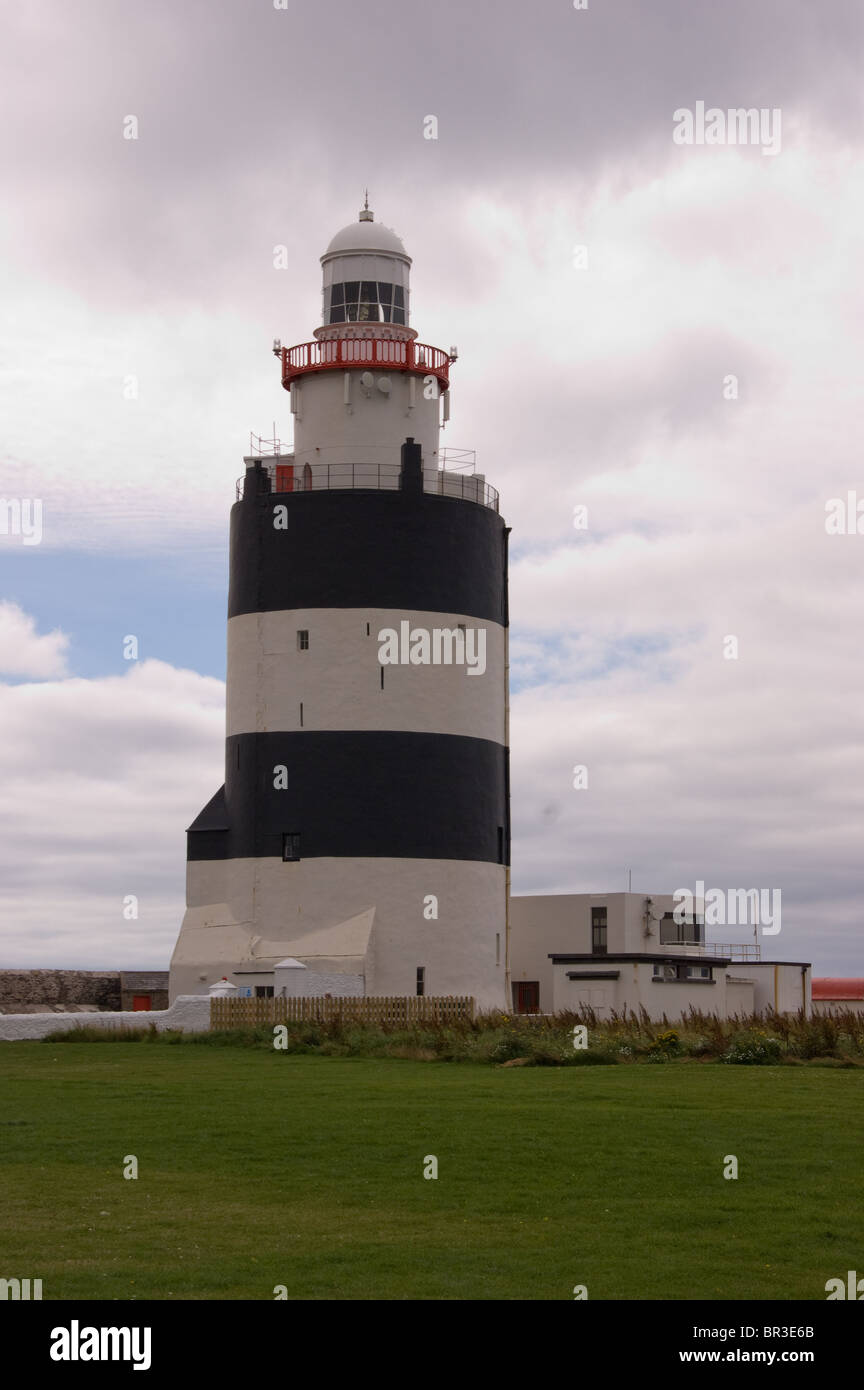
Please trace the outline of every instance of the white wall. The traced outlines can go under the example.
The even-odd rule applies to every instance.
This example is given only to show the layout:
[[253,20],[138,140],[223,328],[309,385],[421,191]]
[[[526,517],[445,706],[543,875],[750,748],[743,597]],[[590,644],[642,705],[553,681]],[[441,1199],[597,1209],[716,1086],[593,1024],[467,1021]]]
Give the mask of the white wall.
[[762,961],[758,962],[736,962],[732,969],[736,977],[752,979],[754,984],[754,1013],[776,1008],[779,1013],[794,1013],[803,1007],[807,1017],[811,1011],[812,993],[811,967],[800,963]]
[[[171,964],[171,994],[200,991],[239,968],[268,970],[289,955],[324,973],[365,974],[367,995],[415,995],[417,965],[425,966],[427,995],[473,995],[479,1009],[505,1008],[505,867],[498,864],[470,861],[320,857],[285,863],[277,858],[190,862],[187,867],[187,910]],[[360,938],[357,915],[375,908],[367,948]],[[433,895],[438,899],[438,919],[424,918],[424,898]],[[315,934],[329,930],[326,947],[316,943]],[[268,923],[266,940],[255,921]],[[303,950],[304,937],[312,938],[313,950]]]
[[848,1000],[812,1000],[812,1011],[821,1015],[828,1015],[839,1012],[852,1012],[864,1016],[864,1000],[856,998]]
[[[600,1018],[610,1018],[613,1012],[638,1012],[642,1006],[653,1021],[660,1021],[665,1015],[670,1021],[679,1019],[691,1009],[726,1017],[727,1007],[725,970],[714,967],[715,980],[710,983],[695,981],[660,982],[653,978],[654,965],[650,962],[611,962],[605,964],[599,959],[595,965],[564,963],[556,964],[553,973],[553,1011],[577,1010],[589,1005]],[[566,975],[571,971],[594,974],[611,971],[619,971],[618,980],[569,980]]]
[[282,970],[275,970],[276,983],[275,997],[294,997],[322,998],[328,995],[332,997],[361,997],[366,993],[363,974],[329,973],[293,968]]
[[[303,730],[373,730],[447,733],[505,743],[505,630],[500,624],[463,615],[410,610],[317,608],[241,614],[228,621],[227,735],[300,730],[300,705],[303,701]],[[411,629],[456,629],[460,623],[474,631],[472,654],[477,661],[481,631],[485,636],[485,671],[470,674],[468,665],[386,665],[382,690],[379,632],[391,628],[399,634],[401,621],[409,621]],[[297,630],[309,631],[309,649],[297,650]]]
[[[402,443],[410,436],[420,445],[424,474],[434,475],[438,469],[440,398],[424,398],[424,376],[373,364],[347,369],[350,380],[350,405],[344,405],[344,368],[317,372],[299,378],[294,395],[298,408],[294,428],[294,456],[296,465],[385,464],[387,473],[400,467]],[[368,397],[360,385],[360,377],[368,370],[375,383]],[[381,378],[389,380],[390,390],[386,396],[376,386]],[[330,485],[339,486],[335,469]],[[412,378],[414,406],[410,405]]]
[[122,1027],[147,1027],[152,1024],[160,1031],[179,1029],[185,1032],[199,1032],[209,1030],[210,1016],[210,996],[178,996],[167,1010],[153,1011],[102,1012],[82,1014],[14,1014],[0,1015],[0,1042],[43,1038],[53,1033],[77,1027],[98,1027],[108,1029]]
[[742,979],[727,975],[726,1003],[728,1017],[736,1015],[743,1017],[752,1015],[755,1010],[754,999],[754,981],[747,979]]

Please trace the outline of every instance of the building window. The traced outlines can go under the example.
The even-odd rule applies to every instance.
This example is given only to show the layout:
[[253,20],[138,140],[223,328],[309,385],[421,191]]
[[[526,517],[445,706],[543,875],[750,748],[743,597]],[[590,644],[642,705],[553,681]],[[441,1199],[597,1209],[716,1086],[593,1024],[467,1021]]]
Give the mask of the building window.
[[496,967],[500,966],[500,933],[496,933]]
[[270,998],[274,997],[274,986],[267,986],[257,985],[255,988],[255,998]]
[[667,981],[671,982],[680,978],[679,971],[681,967],[677,964],[673,962],[658,962],[654,964],[653,977],[656,980]]
[[282,855],[283,861],[299,861],[301,857],[300,852],[300,834],[296,832],[283,833],[283,838]]
[[297,649],[300,651],[304,651],[309,649],[309,630],[297,630]]
[[512,983],[512,991],[514,1012],[518,1014],[535,1013],[539,1012],[539,982],[533,981],[520,981]]
[[416,992],[417,996],[423,996],[425,993],[425,967],[418,965],[416,975]]
[[704,944],[704,917],[700,914],[695,915],[687,914],[682,922],[676,922],[672,912],[666,912],[661,920],[660,925],[660,944]]
[[693,965],[688,965],[684,963],[668,961],[654,963],[653,978],[656,981],[674,982],[692,980],[713,980],[713,970],[711,966]]
[[595,907],[591,909],[592,927],[592,954],[607,954],[607,907]]
[[497,826],[497,859],[499,864],[504,864],[504,826]]

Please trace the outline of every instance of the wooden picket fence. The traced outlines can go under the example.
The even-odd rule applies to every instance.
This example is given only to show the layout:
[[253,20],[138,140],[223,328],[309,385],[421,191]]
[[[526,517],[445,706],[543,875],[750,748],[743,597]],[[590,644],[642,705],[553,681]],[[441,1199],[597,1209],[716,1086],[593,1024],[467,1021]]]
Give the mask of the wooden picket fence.
[[391,997],[350,996],[346,997],[213,997],[210,1002],[210,1028],[219,1030],[300,1021],[363,1023],[399,1028],[425,1023],[470,1022],[474,1018],[475,1002],[472,997],[397,996]]

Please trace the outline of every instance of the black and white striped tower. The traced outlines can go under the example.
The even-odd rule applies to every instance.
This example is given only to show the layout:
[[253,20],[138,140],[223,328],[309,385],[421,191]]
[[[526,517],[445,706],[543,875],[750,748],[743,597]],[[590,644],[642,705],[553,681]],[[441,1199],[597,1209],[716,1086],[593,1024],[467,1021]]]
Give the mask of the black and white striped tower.
[[350,976],[369,995],[473,995],[481,1008],[506,1006],[509,861],[507,530],[484,476],[454,469],[439,450],[439,425],[449,417],[449,373],[456,354],[418,343],[409,322],[409,259],[401,241],[366,209],[331,241],[323,257],[324,313],[313,341],[276,351],[295,422],[294,451],[248,457],[242,492],[231,514],[225,782],[188,831],[187,910],[172,962],[172,994],[201,991],[225,974],[240,985],[293,956],[313,975]]

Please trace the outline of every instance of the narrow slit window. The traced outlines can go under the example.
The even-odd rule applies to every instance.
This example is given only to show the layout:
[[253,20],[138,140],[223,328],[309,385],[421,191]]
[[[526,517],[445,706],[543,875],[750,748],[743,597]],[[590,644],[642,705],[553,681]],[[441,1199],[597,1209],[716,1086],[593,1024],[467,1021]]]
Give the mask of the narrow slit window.
[[425,995],[425,967],[418,965],[416,975],[416,993],[418,997]]
[[297,630],[297,649],[300,651],[305,651],[309,649],[309,630]]

